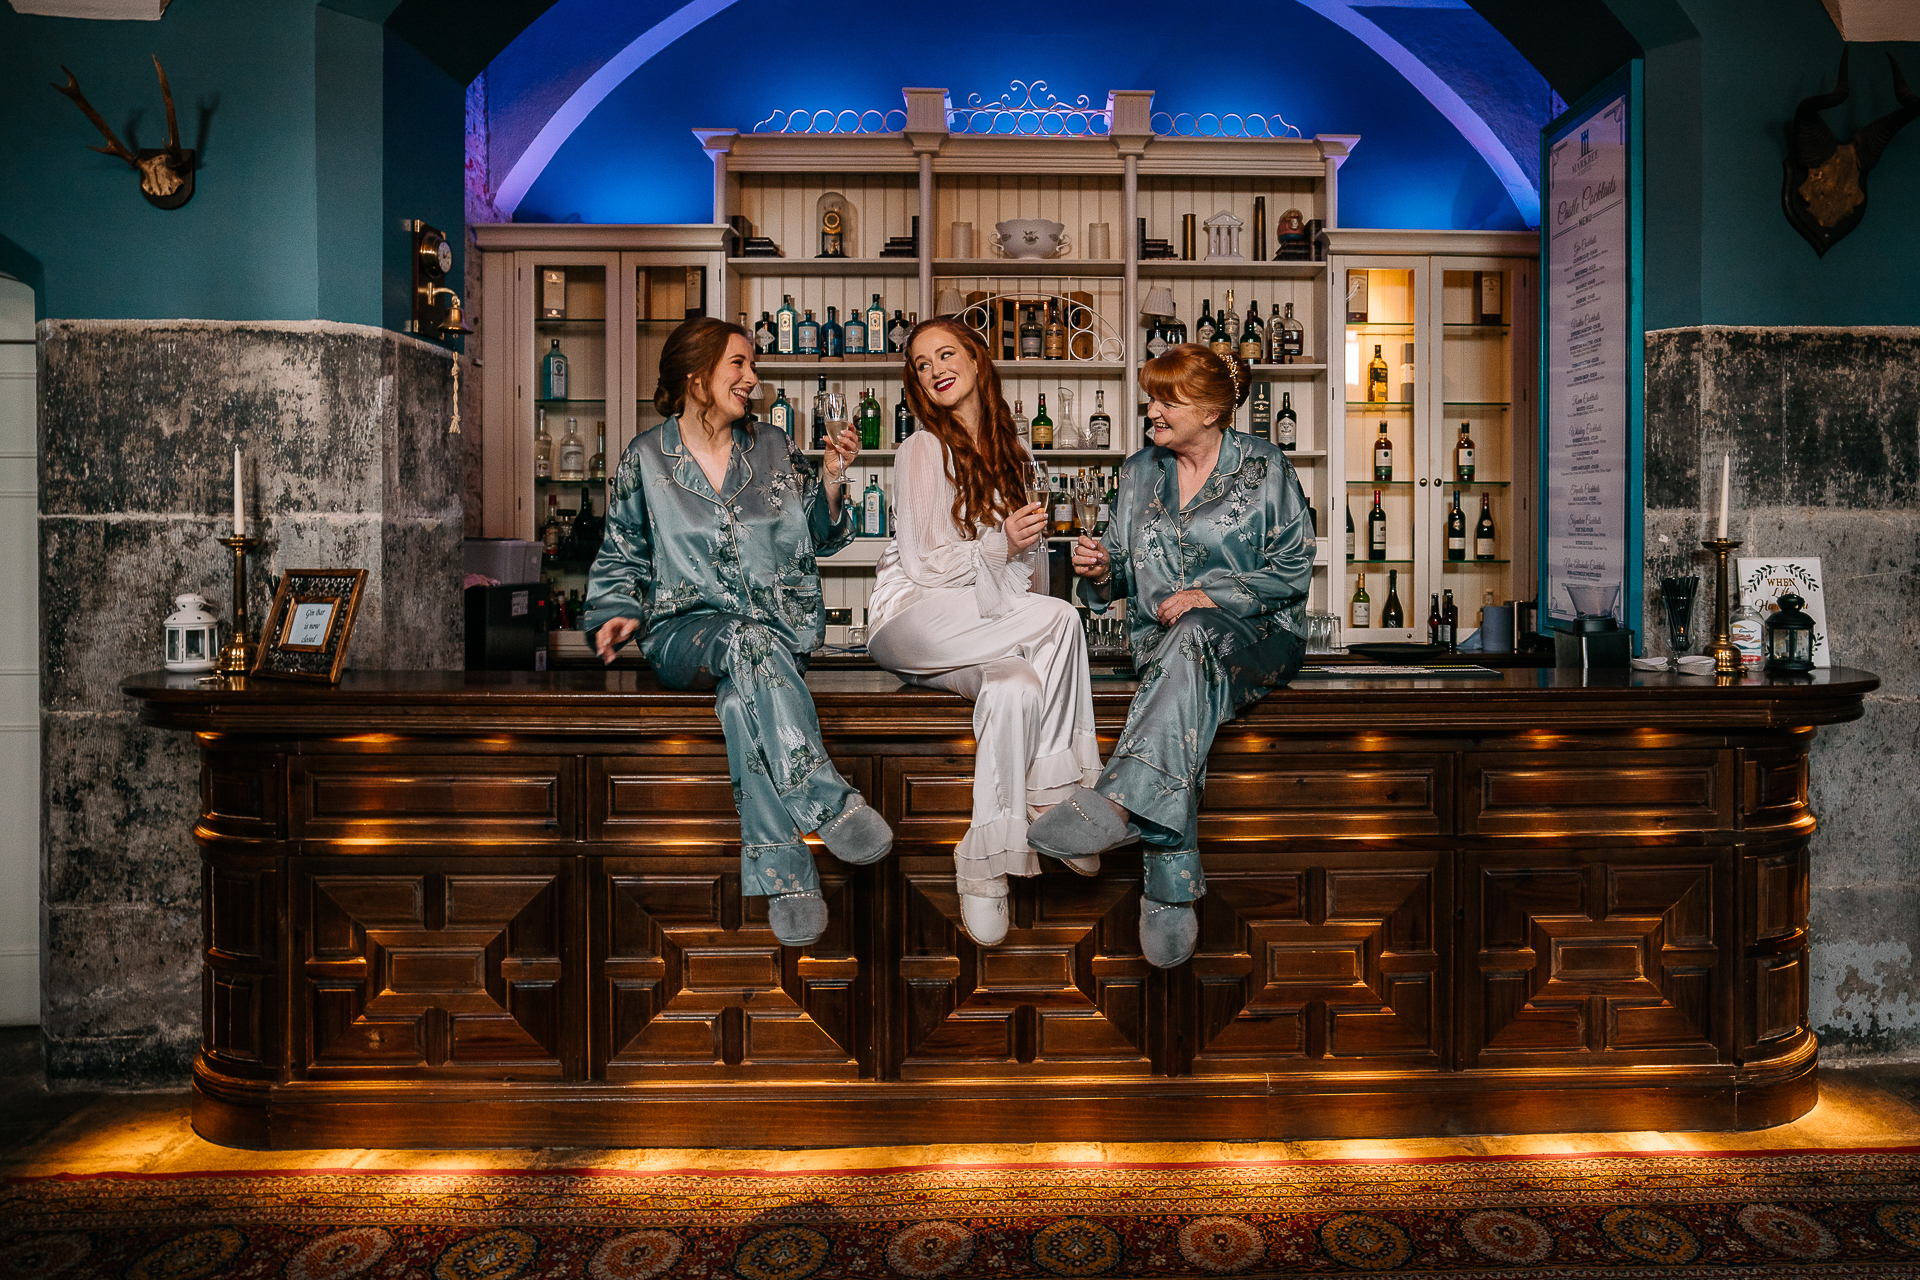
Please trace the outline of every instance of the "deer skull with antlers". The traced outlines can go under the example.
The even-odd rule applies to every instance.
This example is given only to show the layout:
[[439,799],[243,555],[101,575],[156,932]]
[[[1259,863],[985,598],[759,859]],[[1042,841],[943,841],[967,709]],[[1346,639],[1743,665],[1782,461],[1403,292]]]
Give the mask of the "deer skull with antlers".
[[1818,113],[1844,103],[1850,94],[1847,51],[1843,45],[1835,91],[1802,99],[1786,131],[1787,152],[1782,200],[1787,219],[1821,257],[1862,221],[1867,199],[1867,176],[1895,135],[1909,122],[1920,117],[1920,95],[1910,91],[1895,60],[1888,54],[1895,96],[1902,106],[1859,129],[1844,143]]
[[181,147],[175,107],[167,77],[156,55],[153,59],[165,103],[169,140],[165,147],[133,151],[121,142],[102,116],[87,102],[73,73],[63,65],[69,82],[64,86],[53,84],[54,88],[74,101],[107,140],[108,145],[89,149],[123,159],[139,173],[141,190],[148,202],[162,209],[176,209],[185,204],[193,195],[195,151]]

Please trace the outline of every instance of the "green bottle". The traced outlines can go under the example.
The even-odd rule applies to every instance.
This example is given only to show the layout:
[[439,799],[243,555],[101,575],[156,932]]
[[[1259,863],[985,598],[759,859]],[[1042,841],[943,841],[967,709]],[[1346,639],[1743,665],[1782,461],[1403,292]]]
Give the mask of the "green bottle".
[[858,422],[861,447],[867,450],[878,450],[881,446],[881,406],[869,388],[864,389],[858,412]]

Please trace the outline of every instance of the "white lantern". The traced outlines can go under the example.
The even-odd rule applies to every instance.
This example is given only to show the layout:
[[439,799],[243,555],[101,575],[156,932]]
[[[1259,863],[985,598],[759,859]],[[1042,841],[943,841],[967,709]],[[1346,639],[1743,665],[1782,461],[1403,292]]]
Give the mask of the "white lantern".
[[195,594],[183,594],[173,598],[177,610],[165,620],[164,666],[168,671],[185,672],[209,671],[214,668],[219,647],[217,621],[207,610],[207,600]]

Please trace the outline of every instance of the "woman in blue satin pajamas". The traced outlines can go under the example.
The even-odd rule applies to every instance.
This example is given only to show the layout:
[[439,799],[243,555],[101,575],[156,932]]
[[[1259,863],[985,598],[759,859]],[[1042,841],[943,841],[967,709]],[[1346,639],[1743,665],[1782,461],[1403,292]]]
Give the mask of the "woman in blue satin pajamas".
[[702,317],[677,328],[663,350],[656,406],[669,420],[637,437],[621,459],[610,486],[606,537],[589,576],[585,625],[596,651],[609,663],[624,642],[634,637],[662,683],[674,689],[714,689],[741,826],[743,895],[769,897],[769,923],[782,943],[804,947],[824,933],[827,912],[805,835],[816,830],[831,853],[855,865],[879,860],[891,847],[891,830],[827,758],[813,701],[803,679],[808,656],[823,640],[824,614],[816,558],[846,546],[854,532],[842,491],[846,467],[858,450],[858,435],[847,429],[827,452],[824,480],[781,430],[752,419],[747,407],[756,384],[751,337],[740,326]]

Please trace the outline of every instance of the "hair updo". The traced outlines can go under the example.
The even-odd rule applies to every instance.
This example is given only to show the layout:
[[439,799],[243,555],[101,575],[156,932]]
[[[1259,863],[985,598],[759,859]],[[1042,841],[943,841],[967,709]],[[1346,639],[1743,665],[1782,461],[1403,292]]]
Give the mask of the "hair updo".
[[666,340],[660,356],[659,379],[653,399],[657,410],[665,417],[676,417],[685,411],[689,385],[710,376],[724,358],[730,338],[736,334],[752,343],[752,336],[743,326],[709,317],[697,317],[678,326]]
[[1186,343],[1172,347],[1143,365],[1139,376],[1142,389],[1150,398],[1169,403],[1186,403],[1220,416],[1222,429],[1229,426],[1233,410],[1247,400],[1252,386],[1251,367],[1236,354],[1220,355],[1199,343]]

